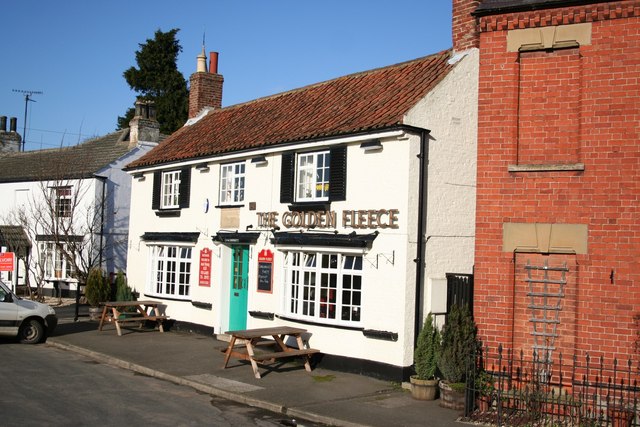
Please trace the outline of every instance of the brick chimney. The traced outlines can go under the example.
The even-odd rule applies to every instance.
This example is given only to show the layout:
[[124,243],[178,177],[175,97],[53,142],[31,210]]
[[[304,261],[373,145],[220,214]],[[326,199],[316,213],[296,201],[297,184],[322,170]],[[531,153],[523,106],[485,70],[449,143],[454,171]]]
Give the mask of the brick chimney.
[[199,114],[204,107],[221,108],[222,100],[223,76],[218,73],[218,52],[210,52],[210,59],[208,72],[206,64],[206,56],[203,48],[201,53],[198,57],[197,71],[190,76],[189,110],[188,115],[189,119],[193,118]]
[[159,140],[159,133],[160,125],[156,118],[155,105],[152,101],[137,100],[135,103],[135,113],[133,118],[129,123],[130,130],[129,133],[129,147],[130,149],[134,147],[140,142],[146,142],[157,143]]
[[7,133],[7,116],[0,116],[0,155],[7,153],[20,151],[21,149],[22,138],[20,134],[17,133],[17,118],[13,117],[10,118],[10,129]]
[[477,22],[475,17],[470,14],[480,5],[481,0],[453,0],[452,9],[452,36],[454,53],[458,53],[473,48],[479,48],[479,35]]

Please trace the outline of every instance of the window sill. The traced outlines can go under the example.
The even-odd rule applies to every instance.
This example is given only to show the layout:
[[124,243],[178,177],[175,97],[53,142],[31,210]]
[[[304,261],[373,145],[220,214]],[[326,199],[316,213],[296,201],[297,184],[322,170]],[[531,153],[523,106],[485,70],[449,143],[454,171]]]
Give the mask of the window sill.
[[574,171],[584,171],[585,167],[584,163],[572,163],[570,164],[536,164],[514,165],[508,165],[508,172],[551,172]]
[[156,210],[155,212],[156,216],[161,217],[180,217],[181,213],[181,209],[168,209],[164,210]]
[[294,317],[290,317],[285,315],[276,315],[277,318],[284,320],[302,324],[319,326],[337,329],[346,330],[359,331],[363,331],[364,329],[363,327],[349,326],[331,323],[324,323],[319,321],[313,320],[302,319]]
[[230,204],[226,205],[219,205],[215,206],[215,208],[220,209],[228,209],[237,208],[241,208],[245,206],[244,204]]
[[326,211],[330,210],[330,201],[321,201],[319,202],[296,202],[288,206],[289,211],[301,212],[318,211]]
[[179,298],[168,296],[145,293],[144,292],[144,297],[156,298],[157,299],[172,301],[185,302],[192,303],[192,300],[189,298]]
[[362,330],[363,335],[368,338],[397,342],[398,338],[398,333],[386,331],[367,329]]

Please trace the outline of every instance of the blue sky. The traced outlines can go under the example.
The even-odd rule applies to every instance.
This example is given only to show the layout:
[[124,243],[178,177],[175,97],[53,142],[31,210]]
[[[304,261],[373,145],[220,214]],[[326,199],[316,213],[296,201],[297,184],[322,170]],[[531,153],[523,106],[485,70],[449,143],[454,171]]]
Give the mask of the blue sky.
[[13,89],[41,91],[28,106],[26,150],[76,144],[88,138],[115,131],[118,116],[123,114],[135,102],[135,93],[130,90],[122,75],[127,68],[135,65],[135,51],[159,29],[163,31],[179,28],[178,38],[183,50],[178,59],[178,67],[186,79],[194,72],[204,33],[206,37],[206,51],[219,51],[219,72],[224,76],[223,107],[348,74],[406,61],[451,47],[451,0],[445,0],[207,0],[155,0],[64,1],[22,0],[3,3],[0,35],[3,45],[0,63],[0,116],[18,117],[18,133],[23,133],[25,97]]

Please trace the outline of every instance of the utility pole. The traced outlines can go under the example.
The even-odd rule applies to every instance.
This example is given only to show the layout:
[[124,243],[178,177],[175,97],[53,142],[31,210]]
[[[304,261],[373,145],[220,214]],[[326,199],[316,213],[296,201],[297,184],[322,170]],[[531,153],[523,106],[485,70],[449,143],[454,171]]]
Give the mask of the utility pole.
[[28,108],[28,101],[36,102],[31,97],[38,94],[43,94],[43,91],[22,90],[18,89],[13,89],[13,92],[21,93],[25,95],[25,103],[24,124],[23,131],[22,150],[20,151],[25,151],[26,135],[27,116]]

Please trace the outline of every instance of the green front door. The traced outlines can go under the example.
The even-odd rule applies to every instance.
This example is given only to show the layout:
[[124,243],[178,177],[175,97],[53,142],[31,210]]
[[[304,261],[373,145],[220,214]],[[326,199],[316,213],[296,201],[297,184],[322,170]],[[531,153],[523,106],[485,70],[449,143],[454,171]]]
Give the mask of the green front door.
[[242,330],[246,328],[248,289],[248,260],[249,248],[246,246],[232,246],[231,284],[230,289],[230,305],[229,330]]

